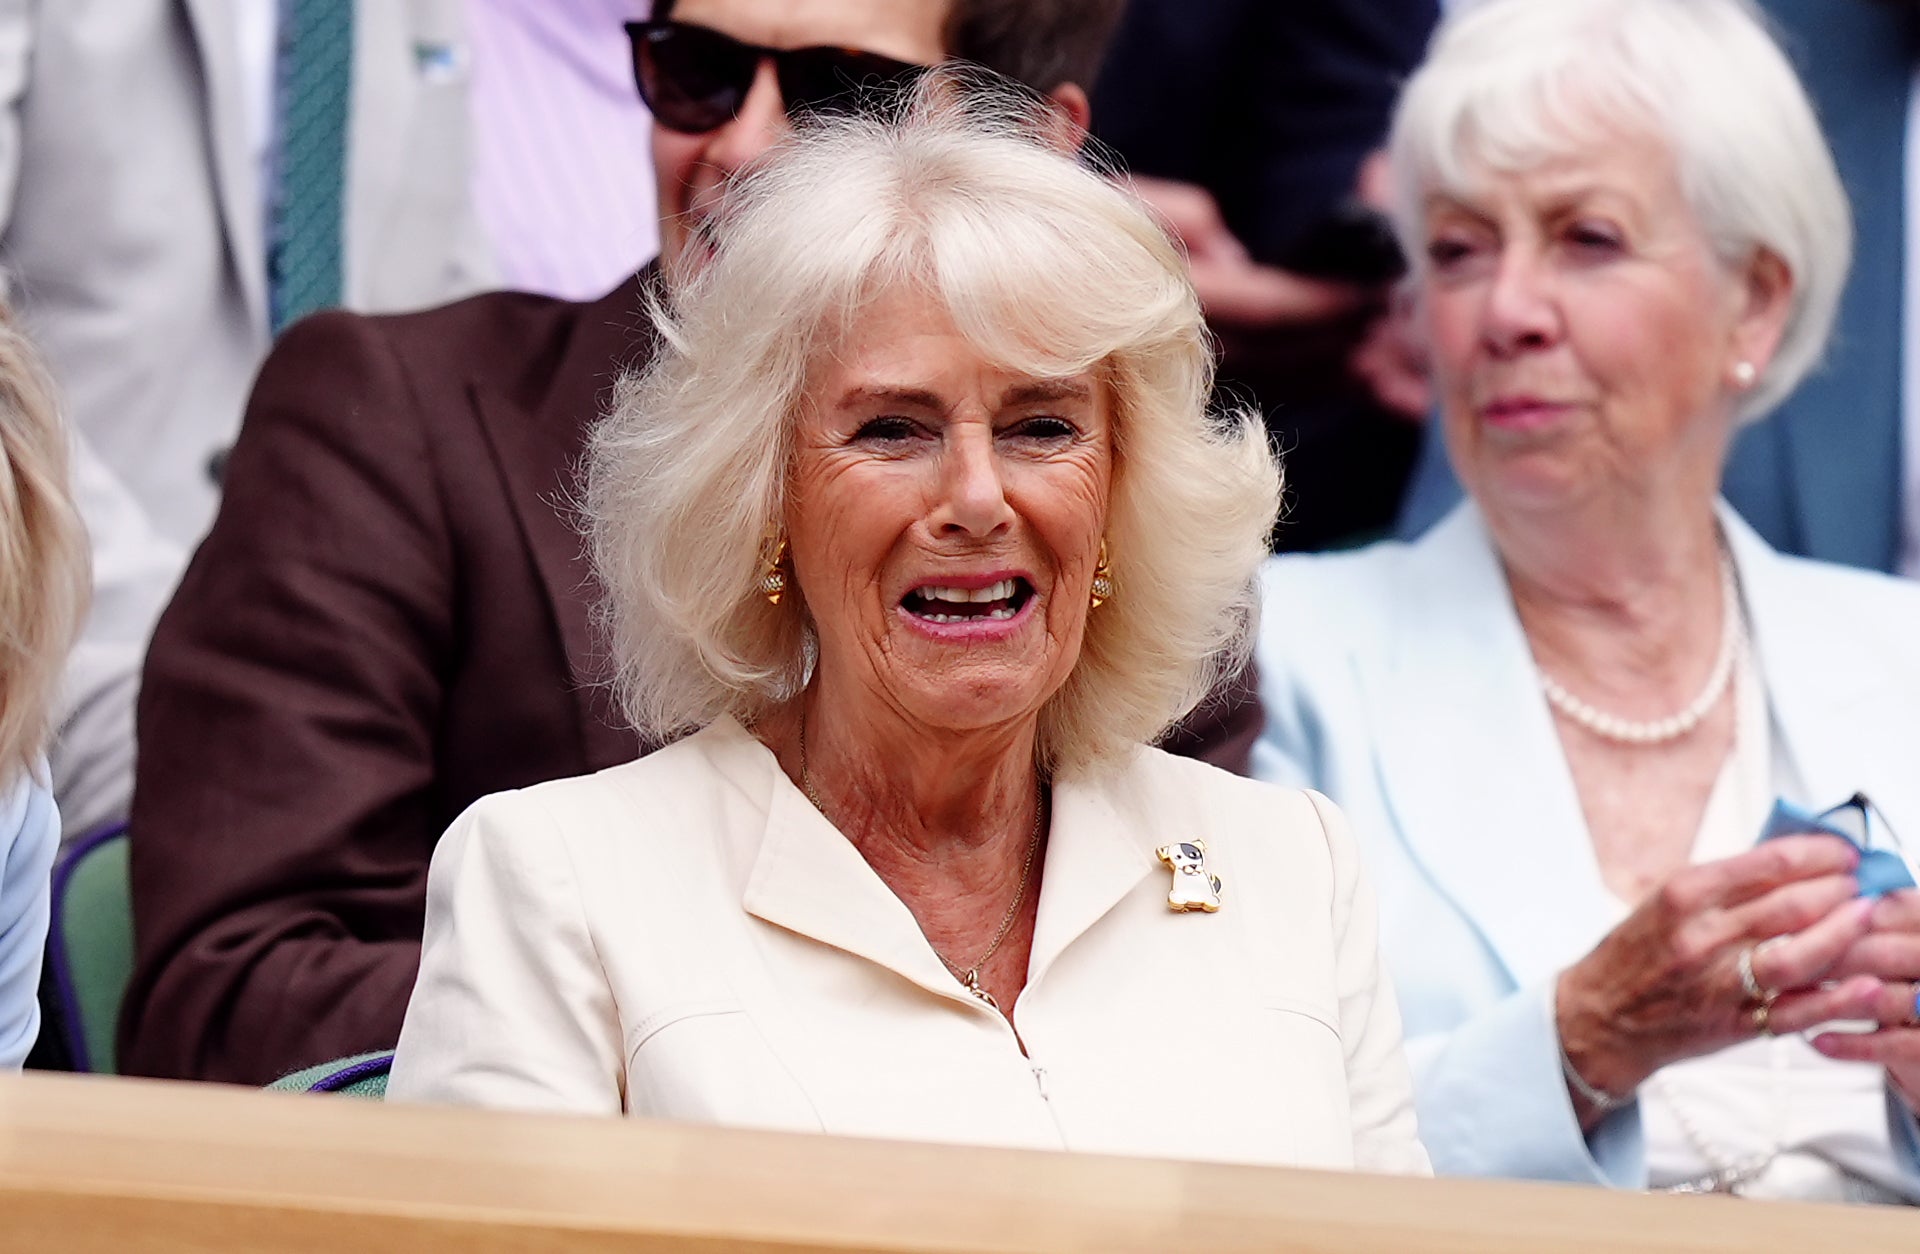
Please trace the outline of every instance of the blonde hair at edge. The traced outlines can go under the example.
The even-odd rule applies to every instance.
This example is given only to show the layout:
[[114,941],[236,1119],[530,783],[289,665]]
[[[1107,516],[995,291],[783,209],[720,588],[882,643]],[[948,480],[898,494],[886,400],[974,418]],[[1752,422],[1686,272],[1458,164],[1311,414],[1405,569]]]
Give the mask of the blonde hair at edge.
[[1208,417],[1212,348],[1180,255],[1135,196],[1047,145],[1037,104],[935,74],[888,121],[852,120],[803,129],[732,191],[719,219],[716,258],[657,313],[665,345],[645,373],[626,379],[590,446],[585,505],[623,705],[638,729],[661,738],[732,714],[748,724],[804,687],[811,647],[806,607],[795,586],[776,608],[758,586],[784,504],[793,421],[805,403],[809,375],[881,296],[909,288],[940,304],[983,357],[1013,372],[1040,378],[1094,371],[1111,391],[1116,471],[1105,534],[1117,595],[1088,616],[1081,657],[1042,712],[1038,754],[1049,769],[1094,765],[1160,735],[1245,656],[1253,616],[1254,580],[1279,504],[1279,474],[1257,416]]
[[67,435],[57,413],[54,388],[37,355],[5,310],[0,307],[0,779],[10,784],[19,772],[31,769],[45,747],[55,689],[88,602],[90,583],[86,539],[69,494]]
[[1461,6],[1444,22],[1398,103],[1389,146],[1399,200],[1395,214],[1398,235],[1417,272],[1425,265],[1424,201],[1434,191],[1470,193],[1487,172],[1517,173],[1640,133],[1660,140],[1672,154],[1685,196],[1729,276],[1741,275],[1758,251],[1774,254],[1794,277],[1793,303],[1782,341],[1767,369],[1738,407],[1741,421],[1755,420],[1781,401],[1819,361],[1845,284],[1852,248],[1852,224],[1845,192],[1809,99],[1758,10],[1742,0],[1481,0]]

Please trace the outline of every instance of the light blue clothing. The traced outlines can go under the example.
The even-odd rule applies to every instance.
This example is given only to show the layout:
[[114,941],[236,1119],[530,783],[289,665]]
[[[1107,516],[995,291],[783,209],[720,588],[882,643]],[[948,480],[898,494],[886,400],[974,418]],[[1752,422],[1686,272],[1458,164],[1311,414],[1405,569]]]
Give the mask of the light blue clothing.
[[[1476,507],[1467,503],[1413,545],[1391,542],[1346,554],[1273,558],[1266,567],[1258,657],[1268,724],[1253,758],[1257,777],[1325,791],[1349,814],[1380,898],[1383,949],[1400,997],[1422,1136],[1440,1173],[1539,1178],[1644,1188],[1647,1176],[1638,1107],[1630,1103],[1583,1138],[1562,1077],[1550,999],[1556,974],[1588,952],[1618,917],[1595,862],[1576,792],[1496,555]],[[1776,554],[1724,505],[1720,514],[1745,597],[1756,664],[1767,690],[1773,742],[1807,792],[1790,800],[1822,808],[1864,790],[1899,832],[1920,832],[1920,585]],[[1883,1185],[1920,1200],[1913,1122],[1902,1107],[1889,1105],[1900,1176]]]
[[59,841],[59,817],[46,783],[47,771],[42,762],[29,774],[21,774],[0,800],[0,1071],[19,1070],[37,1036],[40,1017],[37,992],[50,919],[51,871]]

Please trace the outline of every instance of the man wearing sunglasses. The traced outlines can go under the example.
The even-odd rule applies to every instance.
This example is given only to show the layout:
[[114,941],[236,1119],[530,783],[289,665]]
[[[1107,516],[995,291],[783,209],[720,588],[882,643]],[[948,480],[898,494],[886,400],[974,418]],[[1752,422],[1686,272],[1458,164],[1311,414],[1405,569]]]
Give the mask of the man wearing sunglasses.
[[[289,330],[262,371],[229,464],[221,513],[157,630],[143,684],[132,856],[137,967],[122,1014],[120,1061],[131,1072],[249,1082],[395,1042],[418,962],[428,858],[446,825],[479,795],[614,765],[645,749],[616,720],[588,619],[593,594],[568,506],[585,432],[618,375],[648,353],[647,289],[701,263],[707,218],[727,181],[784,134],[796,114],[852,109],[950,55],[980,62],[1050,97],[1071,129],[1086,125],[1086,93],[1121,0],[665,0],[630,32],[637,82],[658,117],[653,143],[663,244],[659,261],[603,300],[581,304],[499,292],[426,313],[381,319],[326,313]],[[1243,769],[1259,711],[1252,703],[1215,711],[1174,746]]]

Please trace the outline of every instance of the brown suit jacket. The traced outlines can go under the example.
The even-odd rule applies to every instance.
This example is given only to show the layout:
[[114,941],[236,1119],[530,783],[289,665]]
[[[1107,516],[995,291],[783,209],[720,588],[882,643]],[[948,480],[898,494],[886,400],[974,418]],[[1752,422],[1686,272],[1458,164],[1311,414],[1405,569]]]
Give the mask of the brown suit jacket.
[[[122,1068],[133,1073],[260,1083],[318,1061],[395,1043],[418,965],[428,862],[440,833],[481,795],[615,765],[648,748],[618,722],[590,626],[591,574],[568,510],[585,435],[620,370],[645,362],[651,336],[636,292],[649,273],[592,304],[497,292],[424,313],[377,318],[330,312],[303,322],[281,339],[261,373],[230,461],[220,514],[155,633],[139,708],[140,761],[132,812],[136,969],[119,1025]],[[1220,704],[1176,733],[1171,746],[1242,771],[1261,722],[1245,675]]]

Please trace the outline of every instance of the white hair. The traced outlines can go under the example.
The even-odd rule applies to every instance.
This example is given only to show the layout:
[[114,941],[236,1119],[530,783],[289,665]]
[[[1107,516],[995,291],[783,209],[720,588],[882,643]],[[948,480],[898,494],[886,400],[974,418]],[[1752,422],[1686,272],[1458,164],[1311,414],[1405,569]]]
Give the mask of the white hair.
[[1467,192],[1484,170],[1512,173],[1614,141],[1625,129],[1658,139],[1672,153],[1685,196],[1720,261],[1732,274],[1743,274],[1758,252],[1773,254],[1793,276],[1792,302],[1781,343],[1760,380],[1741,400],[1737,415],[1746,422],[1771,410],[1817,364],[1829,335],[1852,255],[1852,225],[1846,195],[1810,101],[1761,14],[1746,0],[1485,0],[1458,8],[1437,31],[1425,62],[1407,83],[1396,112],[1389,147],[1397,185],[1396,228],[1418,276],[1425,264],[1422,220],[1425,198],[1434,191]]
[[1091,764],[1158,736],[1245,658],[1255,575],[1278,509],[1279,474],[1257,416],[1211,419],[1212,347],[1181,256],[1135,196],[1045,143],[1032,104],[956,90],[944,73],[924,84],[892,120],[846,120],[803,130],[733,188],[718,219],[714,260],[676,289],[672,310],[656,309],[665,344],[643,373],[625,380],[591,443],[584,503],[624,709],[640,730],[662,738],[731,714],[749,723],[802,688],[813,642],[806,606],[795,586],[776,608],[758,588],[772,533],[785,510],[792,431],[812,370],[876,301],[905,290],[940,304],[975,350],[1003,369],[1039,378],[1094,372],[1111,396],[1115,475],[1105,533],[1118,594],[1088,618],[1080,658],[1041,713],[1040,756],[1051,767]]

